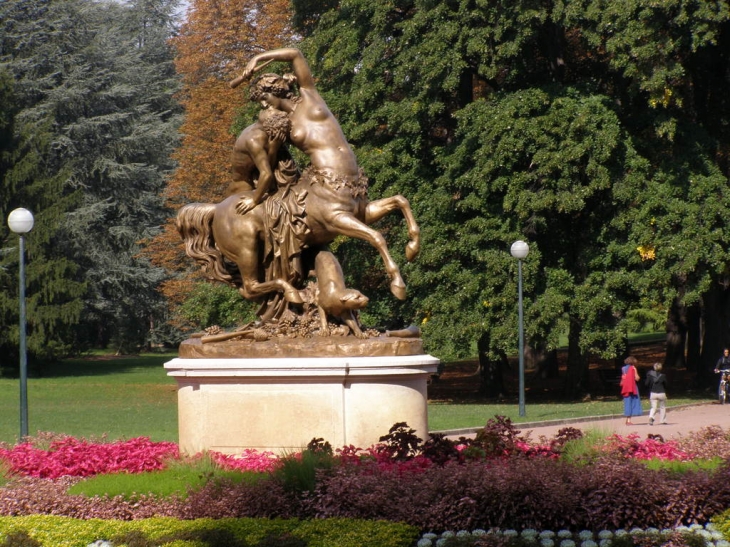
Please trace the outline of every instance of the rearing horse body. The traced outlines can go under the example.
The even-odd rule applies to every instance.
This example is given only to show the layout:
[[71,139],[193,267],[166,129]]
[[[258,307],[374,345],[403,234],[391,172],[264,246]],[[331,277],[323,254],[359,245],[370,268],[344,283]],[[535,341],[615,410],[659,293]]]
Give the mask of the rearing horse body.
[[[237,286],[246,299],[255,299],[273,292],[282,292],[286,300],[293,303],[303,303],[299,291],[288,280],[280,278],[262,280],[261,248],[269,229],[266,218],[267,202],[262,203],[244,215],[236,213],[236,205],[241,196],[234,195],[217,204],[192,203],[180,208],[175,224],[186,245],[186,252],[199,263],[210,278]],[[409,238],[406,248],[406,259],[412,261],[420,249],[420,231],[406,198],[398,195],[369,202],[362,188],[355,188],[350,184],[305,172],[298,184],[288,189],[298,196],[305,206],[303,218],[306,228],[299,235],[303,248],[317,248],[328,244],[339,234],[367,241],[380,253],[390,280],[391,292],[399,299],[405,299],[406,287],[397,264],[391,257],[384,236],[367,225],[377,221],[398,208],[406,220]],[[236,263],[241,277],[240,281],[224,259]]]
[[[410,240],[406,247],[406,258],[410,261],[418,254],[420,246],[420,233],[407,200],[400,195],[369,202],[367,196],[367,183],[358,166],[357,160],[339,124],[316,88],[309,66],[300,51],[293,47],[259,53],[249,61],[242,76],[230,83],[235,87],[272,61],[290,62],[298,88],[298,96],[291,90],[291,80],[275,74],[264,74],[251,84],[250,96],[265,108],[273,108],[287,113],[291,126],[288,140],[310,158],[311,166],[305,170],[297,184],[287,189],[295,193],[304,210],[303,219],[306,229],[298,234],[303,247],[317,248],[326,245],[339,234],[367,241],[379,251],[390,279],[390,290],[398,299],[405,299],[406,288],[397,265],[390,255],[384,236],[368,226],[395,209],[400,209],[406,220]],[[260,249],[272,236],[271,222],[278,222],[273,208],[277,203],[275,195],[243,216],[235,214],[235,204],[241,196],[233,196],[216,205],[192,204],[182,208],[178,215],[178,228],[186,243],[188,254],[203,264],[204,270],[225,272],[225,261],[216,254],[236,263],[242,278],[240,291],[247,298],[255,298],[279,290],[289,302],[300,303],[302,299],[290,281],[268,270],[262,280]]]

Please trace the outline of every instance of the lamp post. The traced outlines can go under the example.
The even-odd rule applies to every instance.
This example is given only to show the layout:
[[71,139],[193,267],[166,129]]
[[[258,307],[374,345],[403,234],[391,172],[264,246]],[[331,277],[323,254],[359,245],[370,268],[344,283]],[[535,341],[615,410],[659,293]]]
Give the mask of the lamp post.
[[524,373],[524,339],[523,316],[523,301],[522,278],[522,260],[528,255],[529,247],[527,243],[520,239],[512,244],[510,251],[512,256],[518,260],[518,317],[519,341],[519,416],[525,416],[525,396]]
[[32,230],[34,223],[34,218],[31,212],[24,208],[19,208],[12,211],[8,217],[8,225],[13,232],[19,234],[19,299],[20,311],[19,328],[20,374],[20,440],[28,436],[28,412],[27,389],[27,361],[26,338],[26,317],[25,282],[24,235]]

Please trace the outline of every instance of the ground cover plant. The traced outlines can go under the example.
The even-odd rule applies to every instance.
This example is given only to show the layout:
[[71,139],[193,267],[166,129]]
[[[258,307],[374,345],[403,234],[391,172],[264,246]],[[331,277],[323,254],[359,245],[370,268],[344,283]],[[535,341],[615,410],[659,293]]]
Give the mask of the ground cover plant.
[[416,544],[418,530],[408,525],[388,522],[370,522],[347,519],[312,520],[306,521],[294,519],[280,520],[250,519],[204,519],[188,520],[160,517],[130,521],[91,519],[76,519],[60,516],[31,515],[26,517],[0,517],[0,547],[161,547],[405,547]]

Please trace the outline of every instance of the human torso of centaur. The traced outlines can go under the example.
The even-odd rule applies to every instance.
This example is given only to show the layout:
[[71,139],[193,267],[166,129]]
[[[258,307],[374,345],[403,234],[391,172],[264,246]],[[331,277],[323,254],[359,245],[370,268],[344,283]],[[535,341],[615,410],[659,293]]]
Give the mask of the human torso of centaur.
[[226,196],[230,196],[241,192],[253,190],[255,186],[255,182],[259,176],[259,172],[253,159],[253,154],[256,149],[266,149],[268,145],[268,136],[261,126],[256,124],[245,128],[238,137],[235,142],[231,156],[232,174],[233,181],[227,189]]
[[[289,138],[292,143],[309,156],[312,167],[320,171],[357,181],[360,175],[356,157],[345,137],[339,124],[325,103],[316,91],[300,89],[301,102],[290,115],[292,126]],[[364,222],[368,198],[355,197],[346,189],[336,191],[316,184],[306,186],[310,196],[307,205],[307,223],[312,233],[309,238],[313,244],[323,244],[332,241],[334,235],[333,231],[328,225],[333,217],[344,212],[354,215],[359,221]],[[314,207],[320,208],[317,212],[312,211]],[[317,199],[311,199],[312,193]]]
[[292,126],[290,136],[291,142],[310,157],[311,164],[318,169],[330,169],[342,176],[354,177],[358,176],[358,167],[357,160],[339,124],[325,103],[316,91],[301,89],[300,93],[301,101],[290,115]]

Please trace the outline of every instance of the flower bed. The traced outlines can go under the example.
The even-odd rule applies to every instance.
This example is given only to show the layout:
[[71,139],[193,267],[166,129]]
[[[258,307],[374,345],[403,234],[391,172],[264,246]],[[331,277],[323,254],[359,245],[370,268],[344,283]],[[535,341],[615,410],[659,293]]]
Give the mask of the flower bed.
[[[538,539],[547,547],[571,540],[577,546],[590,540],[600,546],[601,537],[579,538],[580,531],[648,529],[677,530],[694,525],[704,526],[730,506],[730,468],[724,460],[713,467],[691,466],[700,459],[730,453],[730,438],[720,428],[709,428],[680,441],[663,441],[659,436],[642,440],[635,436],[613,436],[566,460],[567,448],[584,439],[578,429],[565,428],[554,439],[535,441],[522,437],[507,419],[497,417],[472,439],[449,440],[438,435],[424,443],[404,424],[396,424],[378,445],[364,449],[350,446],[334,450],[323,439],[315,439],[303,453],[275,459],[272,454],[249,451],[238,458],[211,453],[211,460],[220,468],[255,472],[247,480],[213,479],[184,496],[142,494],[88,497],[68,494],[69,485],[96,473],[137,473],[157,470],[173,462],[184,462],[173,443],[154,443],[144,438],[104,443],[67,438],[35,439],[21,445],[0,447],[0,458],[9,470],[9,482],[0,489],[0,515],[56,514],[82,519],[92,518],[130,520],[166,516],[180,519],[261,517],[266,518],[386,520],[404,522],[423,532],[421,547],[448,539],[448,531],[491,530],[489,535],[450,538],[452,546],[518,545],[525,530],[565,530],[574,535],[569,538],[545,537]],[[649,469],[642,461],[674,462],[680,467]],[[517,537],[497,530],[523,530]],[[612,546],[626,538],[613,536]]]

